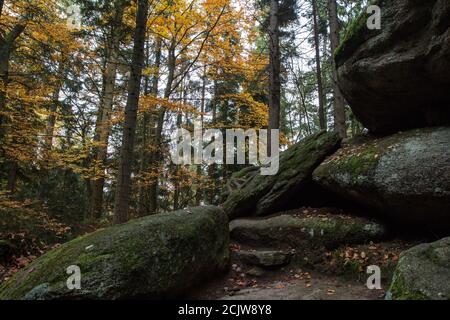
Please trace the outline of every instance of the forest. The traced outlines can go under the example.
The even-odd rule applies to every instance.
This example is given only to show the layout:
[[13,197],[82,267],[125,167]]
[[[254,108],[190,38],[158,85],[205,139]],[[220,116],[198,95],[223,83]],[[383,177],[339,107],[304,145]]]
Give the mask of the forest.
[[[0,0],[0,300],[132,299],[259,300],[450,300],[450,231],[450,3],[445,0],[233,0]],[[173,160],[185,135],[199,137],[197,148],[183,145],[183,155],[193,160],[182,164]],[[272,156],[269,163],[261,156]]]

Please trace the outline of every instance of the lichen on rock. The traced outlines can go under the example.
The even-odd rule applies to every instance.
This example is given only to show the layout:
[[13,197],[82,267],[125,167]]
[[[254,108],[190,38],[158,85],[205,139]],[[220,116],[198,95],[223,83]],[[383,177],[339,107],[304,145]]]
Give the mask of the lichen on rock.
[[313,179],[324,188],[360,205],[367,207],[382,217],[403,225],[419,227],[423,230],[434,231],[448,231],[450,227],[450,147],[450,127],[437,127],[413,130],[382,138],[368,137],[350,142],[316,169],[313,175]]
[[390,299],[399,300],[450,300],[450,238],[445,238],[433,243],[427,244],[422,244],[412,248],[402,253],[399,260],[388,295]]

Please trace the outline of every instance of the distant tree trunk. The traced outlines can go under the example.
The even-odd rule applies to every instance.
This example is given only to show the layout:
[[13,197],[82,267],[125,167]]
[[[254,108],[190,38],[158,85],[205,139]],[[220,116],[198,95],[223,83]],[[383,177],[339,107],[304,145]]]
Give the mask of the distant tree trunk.
[[[103,94],[99,108],[95,140],[98,144],[95,149],[95,161],[99,164],[103,171],[106,164],[108,144],[111,127],[110,123],[113,104],[119,52],[120,32],[125,6],[125,0],[117,0],[115,7],[116,11],[112,23],[111,38],[108,45],[108,55],[106,59],[106,67],[104,77],[104,83]],[[92,221],[96,221],[101,217],[103,205],[104,172],[101,172],[92,182],[91,191],[92,189],[91,200],[90,217]]]
[[[5,133],[5,117],[1,114],[6,111],[6,103],[7,89],[9,82],[9,71],[11,55],[16,48],[15,45],[17,39],[24,31],[26,27],[26,20],[22,19],[19,23],[14,26],[8,33],[0,35],[0,144],[2,144]],[[15,191],[17,178],[18,165],[16,159],[10,159],[6,161],[9,169],[8,174],[7,189],[12,195]]]
[[[206,96],[206,87],[207,77],[206,73],[207,69],[205,64],[203,71],[202,81],[201,100],[201,110],[200,121],[203,129],[204,120],[204,116],[206,101],[205,102]],[[196,191],[196,200],[195,202],[197,206],[199,206],[203,197],[203,193],[201,184],[202,170],[202,164],[198,165],[197,166],[197,178],[199,182],[198,183]],[[202,130],[202,134],[203,136],[203,132]]]
[[0,17],[1,17],[3,10],[4,0],[0,0]]
[[138,6],[136,18],[136,25],[134,39],[133,55],[131,69],[131,74],[128,86],[128,95],[125,110],[125,119],[123,131],[121,154],[117,182],[115,201],[114,222],[118,224],[126,222],[129,218],[129,204],[131,188],[131,178],[135,137],[137,115],[140,93],[142,75],[145,53],[145,48],[146,26],[148,19],[148,13],[149,5],[148,0],[138,0]]
[[[180,173],[179,167],[176,164],[173,169],[174,174],[175,176],[173,181],[174,185],[173,207],[174,210],[178,210],[180,207],[180,192],[181,194],[179,178],[180,179],[179,173]],[[180,128],[182,124],[182,113],[180,112],[177,116],[177,128]]]
[[[210,205],[215,204],[215,195],[217,191],[217,187],[218,165],[215,163],[209,165],[208,170],[209,186],[210,184],[209,195],[208,200]],[[219,98],[218,81],[214,80],[213,90],[214,90],[212,102],[211,104],[212,112],[211,126],[214,127],[217,122],[217,102]]]
[[[278,0],[270,0],[270,12],[269,35],[270,58],[269,75],[269,129],[280,129],[280,112],[281,90],[280,72],[281,66],[279,31],[279,5]],[[268,150],[270,150],[269,146]]]
[[[10,57],[12,49],[5,43],[2,43],[0,50],[0,112],[5,111],[6,105],[6,96],[7,88],[9,81],[9,65]],[[15,191],[17,177],[17,173],[18,167],[16,161],[10,158],[7,162],[8,172],[7,189],[12,195]],[[0,114],[0,143],[4,143],[2,141],[6,130],[4,126],[5,120],[4,116]]]
[[[4,111],[6,106],[6,93],[9,80],[9,63],[11,51],[9,47],[6,44],[2,45],[0,51],[0,111]],[[0,115],[0,125],[4,124],[3,123],[3,117],[4,116]]]
[[98,110],[95,140],[98,144],[95,148],[94,158],[96,162],[96,165],[100,165],[102,172],[92,180],[91,185],[90,217],[91,221],[95,222],[101,217],[103,209],[103,192],[105,180],[104,173],[107,160],[107,155],[108,145],[111,129],[111,116],[113,107],[119,55],[119,48],[120,44],[122,20],[126,4],[126,0],[117,0],[115,3],[115,13],[113,18],[110,38],[108,46],[104,76],[102,97]]
[[321,130],[326,130],[327,128],[325,113],[324,102],[324,95],[323,86],[321,65],[320,54],[320,47],[319,36],[318,23],[317,0],[312,0],[313,16],[314,38],[315,48],[316,70],[317,81],[318,89],[319,111],[319,124]]
[[[153,114],[144,111],[143,122],[143,127],[142,148],[140,158],[140,172],[142,173],[147,171],[149,162],[154,163],[150,153],[146,149],[149,143],[153,143],[155,139],[155,131],[156,120]],[[149,187],[141,184],[139,188],[138,201],[138,212],[140,216],[144,216],[154,212],[156,209],[156,204],[148,198]],[[159,70],[161,63],[161,38],[157,37],[155,42],[154,53],[154,60],[153,65],[157,71],[153,76],[150,91],[150,95],[154,97],[158,97],[159,77]],[[145,81],[148,82],[148,76]],[[146,96],[149,92],[145,92]]]
[[[334,103],[333,101],[334,109],[334,127],[335,131],[339,134],[341,138],[345,138],[347,135],[346,117],[345,108],[345,101],[343,96],[338,85],[337,70],[335,64],[334,59],[333,59],[332,77],[333,83]],[[340,40],[339,37],[340,30],[338,16],[337,8],[337,4],[336,0],[329,0],[329,12],[330,30],[330,34],[331,52],[334,57],[334,53],[339,45]]]
[[49,175],[50,153],[53,148],[55,129],[57,118],[56,114],[58,110],[59,102],[59,98],[64,82],[64,78],[66,63],[65,56],[61,56],[61,60],[58,65],[57,78],[55,86],[52,96],[51,103],[48,108],[49,114],[47,118],[44,141],[43,146],[43,160],[41,166],[40,175],[40,179],[38,181],[39,186],[37,196],[39,199],[44,200],[45,192],[48,190],[47,185],[49,181]]
[[2,127],[4,124],[4,117],[1,113],[5,111],[6,105],[6,95],[7,89],[9,82],[9,72],[10,62],[11,56],[15,49],[15,43],[17,39],[24,31],[26,27],[26,22],[23,18],[18,24],[13,27],[11,31],[4,35],[2,34],[0,35],[0,142],[2,141],[4,133],[4,128]]
[[65,61],[63,56],[58,66],[57,77],[57,83],[54,92],[53,92],[51,104],[49,108],[50,113],[47,119],[46,131],[45,136],[45,150],[50,151],[53,147],[54,133],[56,122],[56,113],[58,109],[59,101],[59,96],[62,89],[64,83]]
[[[172,91],[172,87],[175,77],[176,60],[175,51],[176,42],[174,38],[169,46],[168,53],[168,59],[167,63],[168,69],[168,73],[166,85],[164,92],[164,98],[167,99],[169,98]],[[153,152],[152,153],[151,158],[154,164],[158,166],[161,162],[162,154],[160,150],[162,142],[162,134],[166,112],[166,108],[162,108],[159,112],[156,127],[154,142],[155,146],[159,149]],[[151,210],[151,214],[152,213],[156,212],[158,208],[158,194],[159,178],[156,176],[149,189],[149,198]]]

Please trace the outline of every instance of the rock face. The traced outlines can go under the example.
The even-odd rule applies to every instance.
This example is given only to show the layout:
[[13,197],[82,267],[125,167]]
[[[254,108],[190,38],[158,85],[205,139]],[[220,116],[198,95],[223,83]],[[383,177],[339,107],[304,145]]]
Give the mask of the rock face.
[[390,298],[397,300],[420,300],[424,299],[437,300],[450,300],[450,238],[445,238],[441,240],[430,244],[421,244],[406,251],[401,254],[397,268],[394,275],[393,282],[390,289]]
[[325,188],[351,200],[381,213],[387,218],[404,226],[416,226],[424,229],[448,231],[450,226],[450,127],[419,129],[379,139],[369,138],[353,142],[325,161],[313,174],[314,180]]
[[337,134],[331,133],[321,132],[305,139],[301,142],[284,152],[280,156],[280,166],[278,174],[273,176],[261,176],[256,168],[248,168],[236,174],[232,180],[236,180],[240,181],[239,187],[233,186],[226,201],[224,202],[223,207],[225,211],[231,219],[246,216],[262,216],[277,212],[288,207],[290,203],[298,202],[299,198],[307,199],[310,196],[308,192],[312,184],[312,173],[317,166],[329,155],[338,149],[341,141]]
[[311,250],[324,247],[331,248],[335,248],[343,244],[354,244],[361,243],[382,238],[385,233],[384,227],[375,222],[361,218],[336,216],[325,218],[317,216],[305,217],[298,217],[290,215],[281,215],[263,219],[241,219],[235,220],[230,223],[231,238],[242,244],[251,245],[255,245],[259,247],[276,247],[281,248],[286,247],[293,248],[297,250],[306,249]]
[[435,125],[450,125],[450,95],[448,94],[450,85],[450,2],[446,0],[402,0],[390,1],[380,0],[375,2],[381,7],[382,30],[369,30],[366,25],[368,15],[364,14],[352,25],[336,54],[339,82],[343,94],[360,121],[373,132],[390,133],[402,130]]
[[238,256],[239,260],[249,265],[265,268],[275,268],[283,266],[289,264],[290,260],[290,255],[282,251],[270,250],[257,250],[255,251],[239,251]]
[[[49,252],[31,264],[0,287],[0,299],[121,299],[136,298],[157,299],[178,297],[205,277],[212,276],[226,268],[229,258],[229,234],[227,217],[221,209],[214,207],[198,207],[144,218],[132,221],[126,224],[104,229],[69,242]],[[74,265],[81,269],[81,290],[68,290],[66,283],[69,276],[66,272],[67,268]]]

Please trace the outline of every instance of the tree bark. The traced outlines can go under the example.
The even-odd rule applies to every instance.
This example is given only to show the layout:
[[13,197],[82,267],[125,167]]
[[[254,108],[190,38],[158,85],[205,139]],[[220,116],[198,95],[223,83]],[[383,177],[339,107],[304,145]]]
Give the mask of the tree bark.
[[133,152],[134,150],[136,127],[137,114],[139,101],[142,75],[145,52],[146,25],[148,20],[148,13],[149,5],[148,0],[139,0],[136,18],[136,27],[134,37],[133,55],[131,69],[131,74],[128,86],[128,95],[125,110],[125,121],[123,131],[121,154],[117,182],[115,201],[114,222],[117,224],[123,223],[129,220],[129,204],[132,180],[131,182],[132,165],[134,158]]
[[269,77],[269,129],[279,129],[280,125],[280,112],[281,90],[280,72],[281,66],[279,30],[279,5],[278,0],[270,0],[270,12],[269,35],[270,56]]
[[91,191],[90,212],[89,217],[93,223],[101,217],[103,210],[103,192],[105,180],[104,173],[107,160],[107,154],[109,139],[111,131],[111,118],[113,107],[119,55],[122,24],[123,16],[126,4],[125,0],[119,0],[115,2],[115,14],[112,23],[111,33],[108,45],[108,54],[106,58],[106,66],[104,74],[103,89],[103,95],[98,109],[95,140],[98,145],[95,148],[94,153],[95,165],[100,165],[102,172],[91,181]]
[[[0,35],[0,144],[3,144],[3,140],[5,133],[5,117],[1,114],[6,111],[7,95],[7,89],[9,82],[9,69],[11,56],[15,49],[15,43],[17,39],[24,31],[26,27],[26,19],[22,18],[19,23],[14,26],[10,32],[5,35]],[[10,159],[6,161],[9,167],[7,187],[8,190],[12,195],[15,191],[17,178],[18,164],[15,159]]]
[[[174,166],[173,170],[174,172],[174,176],[175,176],[173,181],[174,187],[173,206],[173,210],[178,210],[180,207],[180,194],[181,194],[179,178],[179,172],[180,174],[179,166],[175,165]],[[180,128],[182,124],[183,119],[182,117],[182,113],[180,112],[177,116],[177,128]],[[184,91],[184,86],[182,90],[183,91]]]
[[[203,71],[202,81],[201,100],[201,110],[200,121],[203,129],[204,120],[204,116],[206,101],[205,102],[206,96],[206,91],[207,75],[206,73],[207,69],[205,64]],[[199,206],[203,197],[202,184],[201,186],[202,169],[202,165],[200,164],[201,165],[197,165],[197,176],[198,182],[196,191],[195,200],[196,206]],[[202,134],[203,136],[203,132],[202,130]]]
[[321,130],[326,130],[327,126],[325,114],[324,101],[322,74],[320,56],[320,47],[319,36],[318,23],[317,0],[312,0],[314,37],[315,49],[316,68],[316,72],[318,89],[319,111],[318,110],[319,116],[319,124]]
[[0,0],[0,17],[1,17],[3,12],[4,0]]
[[[10,32],[3,36],[0,35],[0,113],[5,111],[6,105],[6,97],[7,89],[9,82],[9,70],[11,55],[15,49],[15,43],[17,39],[24,31],[26,27],[26,22],[23,18],[19,23],[14,26]],[[4,132],[4,128],[1,127],[4,125],[4,116],[0,115],[0,143],[3,138]]]
[[[333,61],[332,75],[333,85],[334,100],[333,104],[334,108],[334,127],[335,131],[339,134],[341,138],[347,137],[346,115],[345,108],[345,101],[343,96],[340,90],[338,83],[337,71],[334,59],[332,59]],[[331,51],[333,56],[339,44],[340,41],[339,36],[340,31],[337,8],[337,4],[336,0],[329,0],[329,11],[330,31],[330,35]]]

